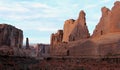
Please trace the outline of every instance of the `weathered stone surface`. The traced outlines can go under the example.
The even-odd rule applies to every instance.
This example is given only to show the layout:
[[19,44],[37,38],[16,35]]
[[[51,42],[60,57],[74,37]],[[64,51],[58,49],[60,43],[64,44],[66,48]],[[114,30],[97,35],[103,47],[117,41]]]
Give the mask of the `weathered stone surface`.
[[53,46],[58,44],[62,42],[63,36],[63,30],[58,30],[58,32],[56,33],[51,35],[51,46]]
[[120,46],[119,48],[120,42],[120,32],[118,33],[108,33],[104,35],[99,37],[100,38],[92,38],[91,40],[98,45],[95,47],[99,47],[97,48],[98,54],[98,55],[105,56],[112,56],[116,57],[117,56],[115,55],[120,56],[119,53],[120,55]]
[[64,25],[64,28],[63,33],[64,31],[63,38],[63,42],[75,41],[78,40],[88,38],[90,37],[90,35],[86,25],[86,20],[84,11],[81,11],[77,20],[75,20],[71,19],[66,21]]
[[96,44],[90,40],[87,40],[82,43],[79,43],[79,41],[76,45],[75,43],[74,46],[73,45],[70,49],[69,47],[69,52],[70,56],[80,56],[88,58],[88,57],[92,57],[96,55],[98,55],[97,50]]
[[[116,54],[118,58],[118,55],[120,57],[119,55],[120,53],[119,49],[120,50],[119,44],[120,46],[120,33],[110,33],[103,35],[98,38],[95,37],[95,38],[88,39],[74,42],[72,43],[68,43],[70,44],[66,46],[68,46],[71,48],[68,49],[70,53],[69,52],[70,56],[75,56],[88,57],[86,58],[91,57],[101,57],[112,56],[117,57],[115,56]],[[66,53],[68,52],[63,52]],[[72,46],[70,45],[72,44]]]
[[109,22],[110,18],[110,15],[109,17],[110,10],[108,8],[104,7],[100,10],[102,11],[102,16],[99,23],[98,24],[95,29],[92,36],[94,37],[99,36],[100,36],[109,32],[110,32],[109,28],[109,24],[110,20]]
[[114,7],[112,9],[110,15],[111,13],[110,21],[109,19],[110,23],[110,31],[113,32],[120,32],[120,1],[116,1],[114,4]]
[[98,37],[107,33],[120,32],[120,15],[119,17],[120,13],[119,10],[120,12],[120,3],[118,0],[116,3],[115,1],[114,8],[113,6],[112,10],[107,9],[109,8],[104,7],[101,9],[102,13],[102,17],[101,17],[100,21],[96,27],[93,33],[92,37]]
[[69,41],[74,41],[82,39],[86,39],[90,37],[90,34],[89,33],[86,25],[83,26],[79,23],[78,23],[73,30],[69,36]]
[[6,24],[0,24],[0,46],[7,45],[5,46],[16,47],[21,47],[23,43],[23,34],[22,30],[18,29],[13,26]]
[[51,35],[51,45],[50,43],[51,48],[50,46],[50,50],[51,56],[54,52],[56,47],[57,48],[59,45],[60,44],[62,43],[63,35],[63,30],[58,30],[58,32],[54,34]]
[[64,25],[63,36],[63,42],[68,42],[69,41],[69,37],[71,33],[75,26],[74,22],[76,21],[73,19],[68,19],[70,20],[66,20]]
[[79,16],[77,20],[76,19],[77,23],[76,24],[80,23],[83,27],[84,26],[86,25],[86,20],[85,16],[87,15],[85,13],[82,9],[79,14]]
[[[62,49],[58,49],[62,47],[59,47],[63,45],[64,47],[64,44],[67,44],[67,42],[76,41],[82,39],[86,39],[90,37],[89,31],[88,30],[86,24],[85,14],[84,11],[81,11],[77,20],[71,19],[70,19],[66,21],[65,20],[64,28],[63,32],[58,31],[56,34],[52,34],[51,39],[51,52],[58,53],[58,52],[62,52],[64,49],[65,51],[64,52],[66,52],[68,50],[63,47]],[[54,50],[57,49],[59,50]],[[57,55],[56,53],[55,55]]]

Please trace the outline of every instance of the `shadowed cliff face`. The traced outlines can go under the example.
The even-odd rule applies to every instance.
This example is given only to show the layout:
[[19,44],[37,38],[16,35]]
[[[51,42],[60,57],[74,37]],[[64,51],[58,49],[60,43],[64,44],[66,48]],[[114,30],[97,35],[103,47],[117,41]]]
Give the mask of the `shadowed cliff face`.
[[64,27],[63,34],[64,32],[63,37],[63,41],[67,42],[69,43],[62,43],[56,46],[59,46],[53,50],[56,56],[57,55],[67,55],[69,50],[69,56],[80,56],[84,57],[85,56],[90,57],[88,56],[92,57],[95,56],[100,57],[104,57],[109,55],[112,56],[116,57],[120,57],[120,53],[119,49],[120,51],[120,45],[119,47],[120,43],[120,1],[116,1],[114,4],[114,5],[110,11],[108,8],[104,7],[101,9],[102,13],[102,15],[99,22],[96,27],[91,37],[88,32],[88,30],[86,24],[85,14],[84,11],[81,11],[77,20],[71,20],[71,19],[66,21]]
[[4,46],[4,45],[12,47],[20,47],[18,48],[22,47],[23,41],[23,34],[22,30],[18,29],[13,26],[5,24],[0,24],[0,46]]
[[17,55],[23,53],[19,51],[23,44],[23,31],[11,25],[5,24],[0,24],[0,55]]

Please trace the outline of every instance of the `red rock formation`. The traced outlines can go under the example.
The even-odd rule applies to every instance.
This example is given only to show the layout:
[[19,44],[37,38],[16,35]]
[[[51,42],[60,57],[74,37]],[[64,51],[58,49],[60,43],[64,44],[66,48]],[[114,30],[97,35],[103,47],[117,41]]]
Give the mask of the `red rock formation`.
[[120,3],[119,1],[115,2],[114,7],[113,6],[112,10],[107,9],[109,8],[103,7],[101,11],[102,11],[102,16],[99,23],[98,24],[95,29],[93,33],[92,37],[97,37],[108,33],[119,32],[120,32],[120,15],[119,17],[120,13]]
[[69,41],[74,41],[82,39],[86,39],[90,37],[89,31],[88,30],[86,24],[85,14],[84,11],[81,11],[79,17],[75,22],[75,24],[76,24],[74,28],[69,36]]
[[[65,23],[64,28],[64,32],[65,30],[63,37],[63,41],[67,42],[69,43],[63,43],[57,46],[59,47],[54,49],[55,51],[54,50],[55,55],[65,55],[69,54],[69,56],[85,57],[89,58],[87,57],[105,57],[107,56],[120,57],[120,50],[119,52],[120,48],[119,46],[120,44],[120,2],[118,1],[116,2],[115,2],[113,7],[112,10],[107,9],[109,8],[104,7],[101,9],[102,13],[102,18],[101,16],[100,21],[96,27],[91,38],[87,38],[89,37],[89,33],[88,32],[85,20],[85,13],[82,11],[81,11],[78,19],[74,21],[70,20],[65,22],[68,22],[66,23]],[[70,25],[71,29],[69,27]]]
[[23,34],[22,30],[18,29],[13,26],[6,24],[0,24],[0,46],[4,46],[4,45],[12,47],[21,47],[23,42]]
[[60,44],[62,43],[63,35],[63,30],[58,30],[58,32],[54,34],[51,35],[51,42],[50,47],[51,45],[50,50],[50,52],[52,56],[54,54],[55,50],[59,45]]
[[110,14],[109,16],[110,10],[108,8],[104,7],[100,10],[102,11],[102,16],[99,23],[98,24],[95,29],[92,36],[94,37],[99,36],[100,36],[109,32],[110,32],[109,28],[109,24],[110,20],[109,22]]
[[111,14],[110,18],[109,22],[110,20],[110,31],[113,32],[120,32],[120,1],[118,1],[114,3],[114,7],[112,9],[110,14]]
[[58,32],[54,34],[51,35],[51,46],[58,45],[56,44],[62,43],[63,35],[63,30],[58,30]]
[[70,47],[72,48],[69,48],[70,54],[73,56],[82,56],[86,55],[91,56],[97,56],[102,57],[107,56],[116,55],[120,54],[120,50],[119,52],[120,48],[119,49],[120,41],[120,25],[119,27],[120,23],[120,2],[116,1],[118,2],[115,2],[114,6],[111,11],[108,8],[104,7],[101,9],[102,13],[102,16],[99,23],[98,24],[95,29],[91,39],[87,39],[87,40],[82,42],[80,41],[79,41],[75,43],[72,44],[75,44]]
[[[52,54],[59,55],[63,54],[61,55],[66,55],[65,51],[66,53],[67,51],[67,47],[62,47],[64,46],[68,43],[65,42],[78,41],[76,40],[86,39],[90,37],[90,35],[87,28],[86,23],[85,15],[84,11],[81,11],[77,20],[72,19],[66,20],[68,21],[65,21],[63,33],[61,32],[62,33],[59,32],[55,34],[52,34],[51,41],[51,50],[53,53]],[[58,54],[55,54],[56,53]]]
[[72,19],[68,19],[70,20],[66,20],[64,25],[63,36],[63,42],[68,42],[69,40],[69,36],[72,31],[73,30],[75,26],[74,21],[76,20]]
[[90,37],[90,35],[87,28],[86,23],[85,15],[84,11],[81,11],[77,20],[75,20],[71,19],[66,21],[64,25],[64,32],[63,30],[64,33],[63,38],[63,42],[75,41],[78,40],[88,38]]

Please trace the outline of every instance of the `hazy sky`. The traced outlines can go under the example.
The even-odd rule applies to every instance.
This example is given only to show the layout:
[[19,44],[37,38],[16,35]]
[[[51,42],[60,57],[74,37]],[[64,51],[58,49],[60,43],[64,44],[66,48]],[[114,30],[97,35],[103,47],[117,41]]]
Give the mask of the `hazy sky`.
[[13,25],[17,27],[18,28],[22,29],[24,33],[24,38],[29,37],[30,43],[49,43],[50,41],[50,37],[51,33],[55,33],[58,29],[63,29],[64,22],[65,20],[73,18],[73,19],[77,19],[78,15],[80,11],[80,10],[84,10],[86,13],[86,20],[89,30],[89,31],[92,35],[93,30],[98,22],[101,16],[101,7],[105,6],[109,8],[110,10],[113,5],[115,1],[116,0],[0,0],[0,23],[5,23]]

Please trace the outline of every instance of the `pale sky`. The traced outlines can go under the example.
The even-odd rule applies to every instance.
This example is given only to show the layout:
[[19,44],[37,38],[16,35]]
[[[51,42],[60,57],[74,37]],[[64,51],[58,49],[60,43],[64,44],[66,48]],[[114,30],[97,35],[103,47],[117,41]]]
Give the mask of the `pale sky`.
[[[93,31],[97,23],[98,23],[101,16],[101,8],[104,6],[108,7],[110,10],[114,4],[114,2],[117,0],[0,0],[0,23],[5,23],[10,24],[18,28],[23,30],[24,34],[24,38],[28,37],[30,41],[30,43],[50,43],[50,35],[53,33],[57,32],[58,29],[63,29],[64,21],[68,19],[77,19],[78,15],[80,11],[80,10],[84,10],[86,13],[86,22],[90,33],[92,34]],[[25,43],[25,40],[24,41]]]

